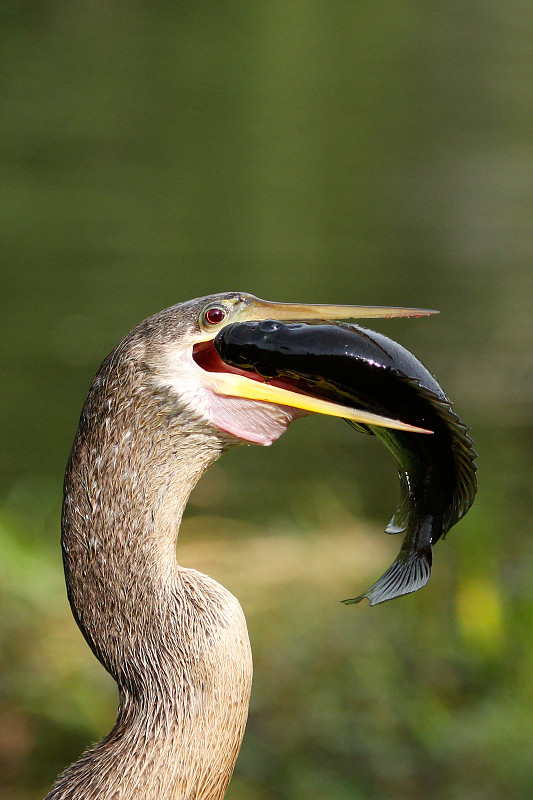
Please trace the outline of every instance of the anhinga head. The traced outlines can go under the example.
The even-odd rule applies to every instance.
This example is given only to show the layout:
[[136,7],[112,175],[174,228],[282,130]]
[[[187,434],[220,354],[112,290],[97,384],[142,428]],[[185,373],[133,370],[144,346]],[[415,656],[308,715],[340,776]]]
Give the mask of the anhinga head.
[[229,292],[199,298],[171,307],[145,320],[135,331],[144,341],[143,362],[155,383],[168,392],[168,397],[175,400],[177,407],[190,421],[191,425],[212,426],[238,439],[267,446],[279,437],[294,418],[315,412],[347,418],[357,422],[409,430],[421,430],[397,420],[351,408],[298,391],[289,380],[276,379],[268,382],[258,375],[224,364],[214,348],[214,337],[228,324],[263,320],[304,321],[326,321],[365,318],[411,316],[425,315],[433,312],[418,309],[333,305],[313,305],[267,302],[246,293]]

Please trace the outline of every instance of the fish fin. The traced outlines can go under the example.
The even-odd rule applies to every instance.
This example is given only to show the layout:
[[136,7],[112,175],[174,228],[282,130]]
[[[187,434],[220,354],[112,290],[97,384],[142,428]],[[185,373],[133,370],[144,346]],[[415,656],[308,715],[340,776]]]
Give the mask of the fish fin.
[[408,477],[404,470],[398,470],[400,482],[400,496],[397,508],[392,518],[386,528],[386,533],[391,534],[404,533],[408,526],[410,512],[411,510],[411,500]]
[[431,575],[432,555],[432,548],[430,546],[410,555],[406,558],[401,552],[395,561],[378,581],[368,590],[358,597],[342,600],[346,604],[359,603],[363,598],[367,598],[371,606],[387,601],[406,594],[414,592],[423,587],[428,581]]
[[344,419],[348,424],[357,431],[367,435],[374,435],[373,431],[367,426],[361,423],[359,423],[349,419]]

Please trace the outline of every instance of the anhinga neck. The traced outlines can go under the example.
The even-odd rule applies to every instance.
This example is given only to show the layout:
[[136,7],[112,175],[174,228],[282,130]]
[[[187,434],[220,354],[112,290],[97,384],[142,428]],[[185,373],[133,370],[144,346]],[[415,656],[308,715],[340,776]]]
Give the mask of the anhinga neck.
[[176,534],[188,496],[202,473],[232,442],[186,422],[177,414],[168,414],[168,404],[154,393],[136,407],[120,401],[120,393],[107,391],[105,382],[96,381],[86,403],[66,474],[62,540],[68,593],[75,618],[91,648],[119,685],[120,702],[116,724],[110,734],[64,773],[48,797],[77,800],[137,800],[157,797],[161,800],[216,800],[223,797],[237,756],[246,723],[252,671],[250,648],[244,616],[236,599],[217,582],[195,571],[178,567],[175,555]]

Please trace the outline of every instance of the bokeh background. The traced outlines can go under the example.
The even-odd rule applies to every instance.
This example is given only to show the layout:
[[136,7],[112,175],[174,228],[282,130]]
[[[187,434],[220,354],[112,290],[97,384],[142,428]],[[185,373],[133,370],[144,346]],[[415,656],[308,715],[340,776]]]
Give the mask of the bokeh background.
[[116,704],[115,685],[92,656],[75,626],[65,598],[58,540],[62,474],[87,386],[104,355],[139,320],[182,299],[235,288],[283,301],[416,305],[441,309],[439,318],[377,322],[375,326],[415,351],[439,379],[472,429],[479,454],[479,495],[470,514],[436,550],[434,576],[424,592],[378,607],[343,607],[338,600],[367,588],[392,560],[400,542],[382,533],[398,498],[395,464],[383,447],[338,421],[315,417],[298,422],[273,448],[243,447],[229,454],[206,475],[191,499],[178,546],[180,561],[209,572],[239,596],[248,618],[256,669],[248,730],[228,795],[229,800],[419,800],[489,800],[529,796],[533,782],[533,560],[531,544],[533,457],[533,139],[533,17],[527,0],[426,2],[313,0],[172,3],[3,0],[0,32],[2,58],[0,335],[2,363],[0,402],[0,799],[41,798],[59,770],[112,727]]

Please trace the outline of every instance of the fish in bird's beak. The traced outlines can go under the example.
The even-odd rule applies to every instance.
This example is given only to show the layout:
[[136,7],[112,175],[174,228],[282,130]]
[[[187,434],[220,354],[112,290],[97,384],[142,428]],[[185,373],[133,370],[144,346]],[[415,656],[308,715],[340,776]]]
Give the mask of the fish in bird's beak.
[[[339,306],[289,306],[265,303],[261,309],[255,308],[245,321],[231,322],[219,328],[212,343],[218,358],[231,372],[212,372],[220,393],[291,406],[305,410],[344,417],[358,429],[378,436],[395,457],[399,467],[401,495],[397,511],[386,531],[405,534],[399,556],[379,581],[363,594],[346,602],[357,602],[366,596],[372,605],[418,590],[428,581],[431,571],[433,546],[470,508],[476,492],[475,455],[467,427],[454,412],[450,402],[437,382],[419,361],[407,350],[381,334],[348,324],[320,324],[321,320],[352,318],[365,314],[373,317],[414,316],[431,313],[414,309],[369,309]],[[283,323],[281,317],[286,320],[305,319],[305,323]]]
[[411,308],[371,306],[318,304],[314,305],[281,303],[265,301],[250,295],[238,295],[228,299],[215,301],[203,310],[200,324],[204,332],[204,337],[195,347],[195,359],[206,371],[205,383],[218,395],[242,398],[295,408],[307,413],[318,413],[345,418],[353,422],[415,432],[430,432],[424,428],[386,414],[381,414],[369,408],[356,408],[339,400],[331,400],[301,391],[300,384],[291,385],[288,381],[273,380],[265,381],[261,376],[250,371],[242,371],[233,365],[233,371],[227,371],[228,363],[221,365],[213,351],[213,338],[230,324],[274,320],[317,322],[363,318],[419,317],[438,313],[434,310]]

